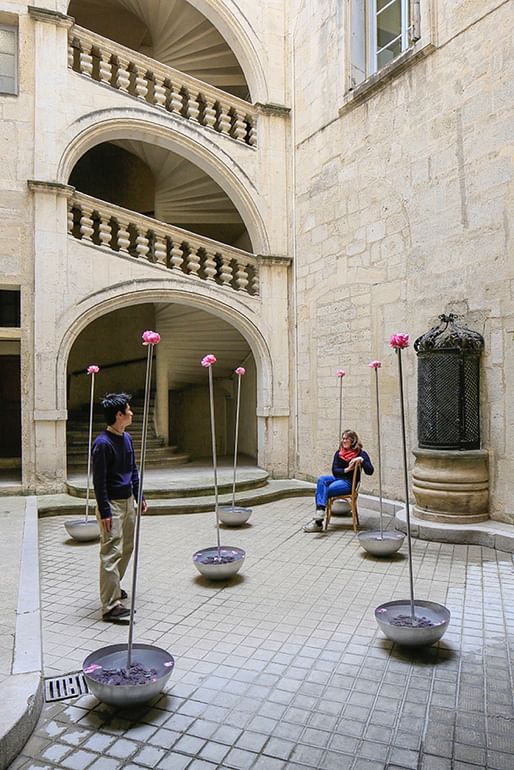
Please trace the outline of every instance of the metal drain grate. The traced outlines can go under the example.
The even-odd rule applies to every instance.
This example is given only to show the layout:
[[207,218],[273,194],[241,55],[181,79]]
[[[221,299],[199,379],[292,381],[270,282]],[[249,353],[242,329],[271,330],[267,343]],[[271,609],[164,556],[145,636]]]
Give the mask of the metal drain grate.
[[89,692],[85,678],[81,670],[79,671],[57,677],[44,678],[44,693],[45,703],[62,700],[69,698],[74,698]]

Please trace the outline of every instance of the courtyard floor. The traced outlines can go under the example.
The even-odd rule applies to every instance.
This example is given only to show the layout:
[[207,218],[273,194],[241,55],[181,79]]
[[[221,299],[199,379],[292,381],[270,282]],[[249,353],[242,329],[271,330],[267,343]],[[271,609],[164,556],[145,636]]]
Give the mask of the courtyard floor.
[[[225,584],[207,583],[195,570],[191,556],[198,549],[215,544],[214,513],[143,517],[135,640],[166,648],[177,662],[164,693],[150,705],[128,713],[102,705],[91,695],[45,705],[35,732],[10,769],[127,770],[212,770],[219,768],[262,770],[378,770],[404,768],[411,770],[514,770],[514,728],[512,662],[514,655],[514,579],[511,554],[482,547],[413,541],[416,597],[444,603],[452,613],[450,627],[439,645],[416,652],[399,649],[384,638],[373,617],[376,605],[409,596],[406,544],[398,555],[387,560],[374,559],[361,550],[347,518],[334,519],[334,527],[327,534],[305,535],[301,527],[312,515],[312,500],[300,497],[255,507],[248,525],[239,530],[223,529],[222,544],[242,546],[248,553],[240,575]],[[39,521],[45,677],[77,671],[88,654],[101,647],[127,641],[127,628],[101,622],[98,600],[98,545],[69,542],[60,516]],[[363,510],[360,521],[365,528],[375,528],[378,515]]]

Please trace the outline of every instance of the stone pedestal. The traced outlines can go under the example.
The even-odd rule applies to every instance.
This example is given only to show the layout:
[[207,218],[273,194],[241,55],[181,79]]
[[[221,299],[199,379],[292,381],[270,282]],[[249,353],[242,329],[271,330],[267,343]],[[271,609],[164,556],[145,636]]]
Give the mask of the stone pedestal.
[[488,519],[488,452],[484,450],[436,450],[419,448],[414,451],[416,461],[413,472],[413,491],[416,502],[413,513],[420,518],[435,521],[457,523],[472,523]]

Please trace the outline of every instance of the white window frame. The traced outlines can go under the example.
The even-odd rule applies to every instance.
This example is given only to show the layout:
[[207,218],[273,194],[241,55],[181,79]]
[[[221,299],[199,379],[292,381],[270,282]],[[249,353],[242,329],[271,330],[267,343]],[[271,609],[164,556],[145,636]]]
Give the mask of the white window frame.
[[14,41],[14,81],[13,90],[2,90],[0,87],[0,95],[18,95],[19,78],[18,67],[19,58],[18,45],[18,26],[11,24],[0,23],[0,30],[7,31],[13,33]]
[[[430,44],[433,32],[431,6],[433,0],[400,0],[401,26],[399,37],[401,36],[401,50],[393,59],[379,67],[377,47],[377,0],[346,0],[344,20],[345,30],[345,44],[347,52],[345,59],[345,93],[349,93],[369,81],[373,82],[383,72],[387,73],[392,70],[415,50],[418,51]],[[420,32],[421,11],[423,7],[423,36]],[[389,0],[379,14],[391,6],[393,0]]]
[[386,49],[396,40],[401,39],[401,49],[399,55],[409,48],[411,44],[410,37],[410,4],[409,0],[400,0],[400,11],[401,15],[400,30],[400,34],[392,41],[380,49],[377,48],[377,17],[386,10],[398,0],[389,0],[384,7],[377,11],[377,0],[367,0],[367,7],[366,23],[367,27],[368,49],[367,64],[368,62],[368,76],[373,75],[385,66],[379,67],[378,62],[378,58],[381,52]]

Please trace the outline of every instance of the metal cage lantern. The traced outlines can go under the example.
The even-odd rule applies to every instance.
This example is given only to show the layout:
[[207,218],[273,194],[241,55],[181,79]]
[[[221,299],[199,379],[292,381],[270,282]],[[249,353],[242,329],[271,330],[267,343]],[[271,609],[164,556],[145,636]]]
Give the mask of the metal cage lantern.
[[457,324],[457,315],[439,315],[440,323],[415,341],[414,348],[418,357],[418,402],[417,406],[418,428],[418,443],[420,448],[455,450],[472,450],[480,448],[480,356],[484,346],[484,339],[479,333]]

